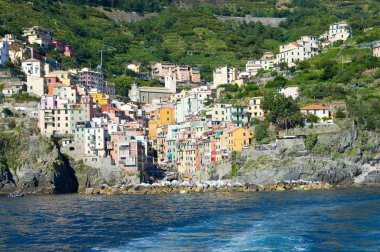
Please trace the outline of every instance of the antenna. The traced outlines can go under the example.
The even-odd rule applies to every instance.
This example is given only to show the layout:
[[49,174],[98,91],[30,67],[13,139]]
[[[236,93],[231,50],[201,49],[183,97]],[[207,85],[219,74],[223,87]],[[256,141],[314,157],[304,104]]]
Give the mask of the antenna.
[[103,52],[112,51],[116,51],[116,48],[106,45],[102,45],[100,49],[99,50],[101,56],[100,69],[104,69],[102,68],[103,60]]

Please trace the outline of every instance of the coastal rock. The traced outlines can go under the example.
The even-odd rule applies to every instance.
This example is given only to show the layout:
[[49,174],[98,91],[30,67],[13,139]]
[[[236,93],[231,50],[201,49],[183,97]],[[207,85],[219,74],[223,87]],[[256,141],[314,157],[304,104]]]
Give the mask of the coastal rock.
[[9,193],[11,190],[26,193],[45,193],[43,194],[72,193],[77,192],[78,185],[72,168],[66,164],[64,158],[59,151],[51,141],[43,137],[35,136],[25,137],[19,156],[23,157],[22,162],[18,162],[16,167],[11,170],[7,168],[5,169],[1,169],[0,182],[0,193]]

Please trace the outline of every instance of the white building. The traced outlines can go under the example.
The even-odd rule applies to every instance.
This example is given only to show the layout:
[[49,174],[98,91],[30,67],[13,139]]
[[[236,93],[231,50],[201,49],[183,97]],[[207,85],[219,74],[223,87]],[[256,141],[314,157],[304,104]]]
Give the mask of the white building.
[[298,98],[299,96],[299,87],[287,87],[285,88],[281,88],[279,91],[279,93],[283,94],[287,97],[292,97],[294,100]]
[[304,107],[300,109],[301,113],[306,114],[304,115],[311,114],[312,114],[320,118],[321,119],[325,117],[329,117],[329,108],[324,106],[318,105],[310,105],[305,107]]
[[372,51],[373,57],[380,57],[380,41],[375,41],[373,44]]
[[133,64],[129,64],[127,67],[127,69],[128,69],[136,73],[140,73],[140,65]]
[[23,31],[23,36],[27,38],[30,44],[38,44],[42,47],[46,49],[49,49],[51,44],[52,38],[52,32],[49,30],[38,26],[34,26]]
[[319,48],[319,40],[317,37],[307,36],[303,36],[296,42],[298,43],[304,47],[304,58],[306,59],[311,58],[319,54],[320,53]]
[[229,108],[233,106],[230,104],[212,104],[214,105],[210,108],[206,110],[206,117],[207,119],[212,121],[213,122],[223,122],[228,121],[230,120],[230,116],[229,112],[230,112]]
[[22,41],[18,40],[16,36],[12,34],[6,34],[2,40],[5,41],[7,41],[9,45],[10,45],[14,43],[22,43]]
[[277,64],[284,63],[285,63],[290,67],[295,66],[298,61],[303,61],[305,58],[305,48],[297,42],[293,42],[286,45],[281,45],[280,48],[280,53],[276,55],[276,60]]
[[176,93],[177,85],[176,77],[174,73],[171,72],[168,76],[165,77],[165,87],[139,87],[135,84],[133,84],[130,90],[128,95],[130,99],[132,102],[151,103],[156,100],[162,101],[167,100],[174,94]]
[[42,77],[43,75],[43,63],[40,61],[36,59],[30,59],[22,62],[22,71],[27,75],[28,75],[36,77]]
[[230,68],[227,66],[223,67],[222,67],[215,69],[215,71],[213,73],[213,89],[216,89],[219,85],[226,84],[230,84],[234,82],[234,81],[238,79],[238,73],[236,68]]
[[253,76],[257,75],[258,71],[261,69],[265,70],[269,70],[273,69],[275,61],[275,56],[270,52],[265,52],[261,58],[260,60],[256,60],[248,61],[246,65],[246,72],[249,73],[249,76]]
[[22,64],[22,71],[26,74],[27,78],[27,91],[28,93],[32,93],[36,95],[41,96],[46,93],[47,86],[46,85],[43,76],[43,65],[41,61],[34,59],[28,59],[30,60],[23,61]]
[[74,86],[59,86],[53,88],[53,95],[57,95],[60,99],[66,100],[70,103],[75,103],[78,101],[77,92]]
[[84,155],[87,156],[106,157],[106,151],[105,130],[94,122],[88,122],[83,124],[78,123],[75,129],[75,136],[74,134],[75,143],[82,145],[84,150]]
[[284,62],[290,67],[295,66],[297,62],[303,61],[303,60],[314,57],[320,53],[319,48],[319,40],[315,37],[308,36],[304,36],[295,42],[290,43],[286,45],[280,45],[280,53],[276,56],[276,60],[277,64]]
[[343,21],[341,22],[330,25],[330,26],[328,34],[328,39],[332,41],[333,42],[340,40],[346,41],[350,36],[351,34],[350,28],[347,22]]
[[25,83],[21,81],[16,77],[8,77],[10,78],[5,77],[5,78],[0,79],[0,86],[3,86],[2,93],[4,96],[10,96],[14,94],[17,94],[25,90]]
[[4,65],[5,63],[9,61],[9,49],[8,45],[9,46],[7,41],[0,41],[0,65]]
[[193,96],[187,96],[176,101],[175,105],[174,106],[175,119],[177,123],[181,123],[185,122],[187,118],[191,117],[193,115],[198,115],[201,110],[203,110],[204,106],[204,101],[200,100]]

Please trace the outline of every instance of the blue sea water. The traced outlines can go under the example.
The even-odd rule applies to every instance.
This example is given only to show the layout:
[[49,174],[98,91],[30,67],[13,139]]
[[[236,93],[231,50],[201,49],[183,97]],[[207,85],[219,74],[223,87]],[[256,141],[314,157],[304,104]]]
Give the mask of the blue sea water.
[[221,194],[157,195],[83,196],[77,195],[31,196],[12,199],[0,196],[0,251],[380,251],[380,188],[345,189],[326,191],[312,191],[264,192]]

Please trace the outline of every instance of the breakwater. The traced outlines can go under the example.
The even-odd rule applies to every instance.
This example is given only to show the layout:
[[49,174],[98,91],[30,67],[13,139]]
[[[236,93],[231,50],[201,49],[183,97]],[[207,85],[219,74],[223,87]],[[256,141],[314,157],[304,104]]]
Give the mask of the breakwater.
[[109,186],[105,184],[102,185],[98,188],[87,188],[80,194],[90,195],[94,195],[98,194],[101,195],[124,194],[177,194],[200,193],[223,193],[242,192],[265,191],[276,191],[299,190],[312,190],[331,189],[334,187],[328,183],[320,182],[298,180],[300,181],[280,181],[270,185],[257,185],[249,183],[241,184],[243,183],[232,183],[228,181],[210,181],[199,183],[193,183],[173,181],[172,182],[164,181],[160,183],[148,184],[143,183],[141,184],[136,184]]

